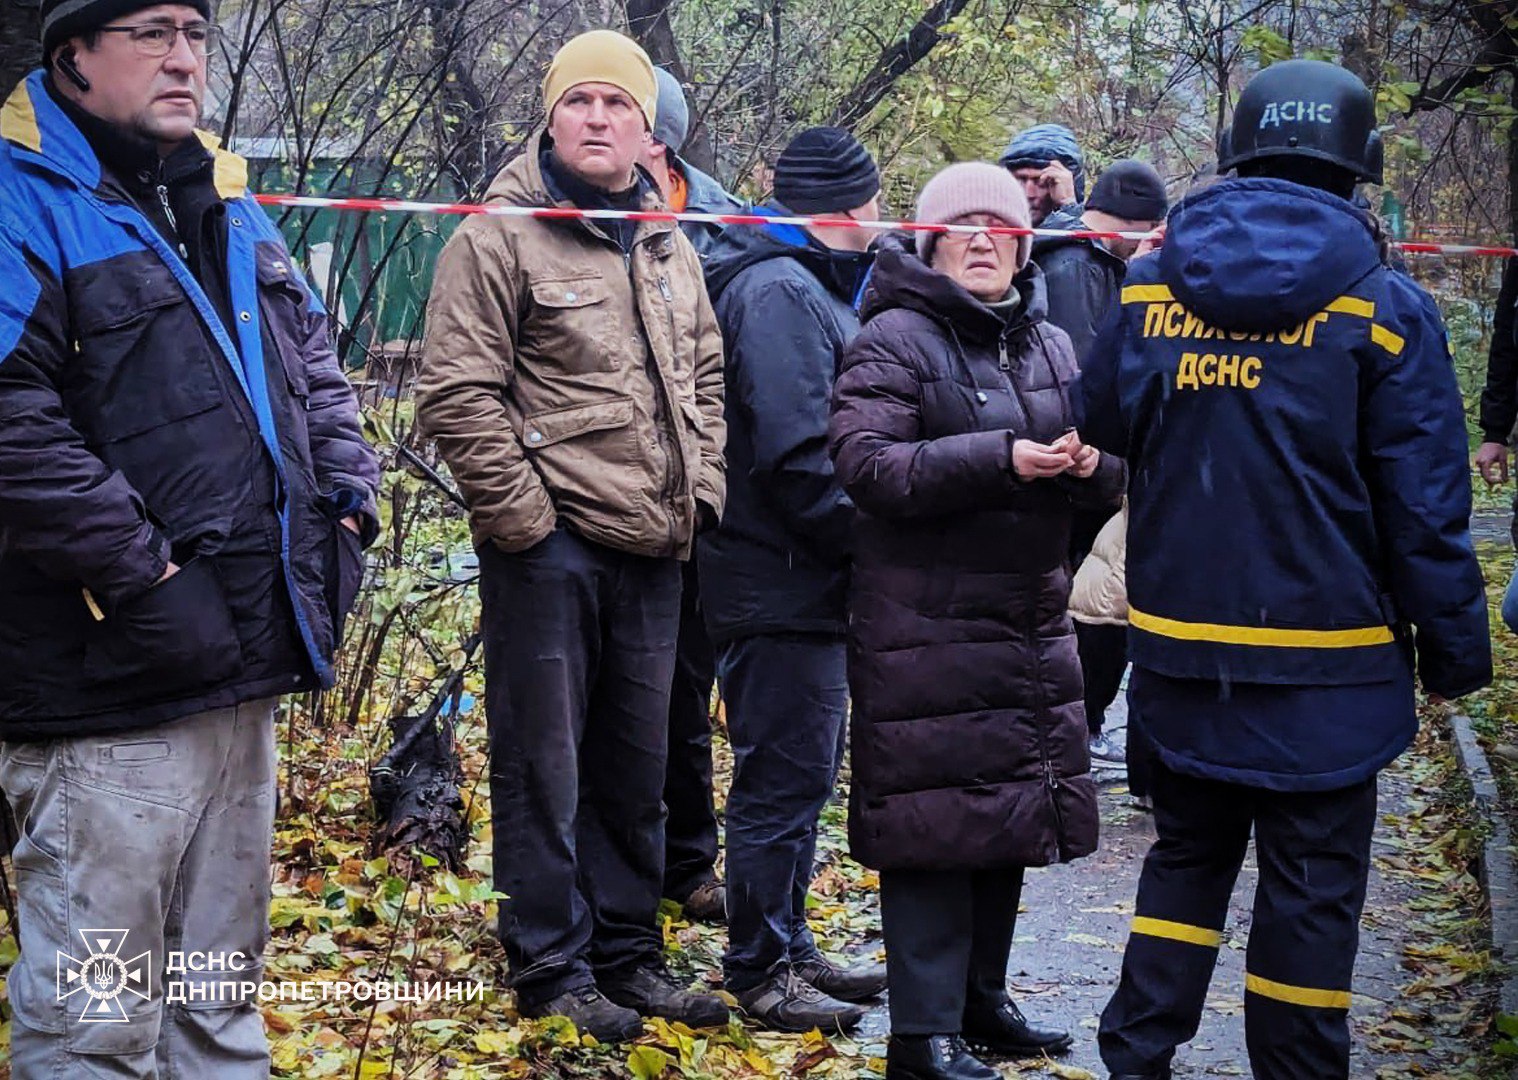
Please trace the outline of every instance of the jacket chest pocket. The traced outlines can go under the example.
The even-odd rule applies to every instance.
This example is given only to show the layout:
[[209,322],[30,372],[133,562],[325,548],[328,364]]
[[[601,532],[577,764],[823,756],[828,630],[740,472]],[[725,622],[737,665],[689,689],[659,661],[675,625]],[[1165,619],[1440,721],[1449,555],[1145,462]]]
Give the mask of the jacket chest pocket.
[[523,329],[534,354],[541,360],[570,372],[601,371],[615,369],[619,359],[629,354],[629,342],[617,339],[619,325],[626,336],[634,329],[624,320],[618,318],[609,286],[599,274],[570,278],[532,281],[530,288],[532,301]]
[[70,399],[75,403],[75,421],[90,442],[104,446],[121,442],[217,407],[222,403],[222,389],[211,365],[224,362],[195,309],[168,270],[160,267],[134,271],[124,268],[105,272],[73,293],[71,302],[77,354],[71,369]]

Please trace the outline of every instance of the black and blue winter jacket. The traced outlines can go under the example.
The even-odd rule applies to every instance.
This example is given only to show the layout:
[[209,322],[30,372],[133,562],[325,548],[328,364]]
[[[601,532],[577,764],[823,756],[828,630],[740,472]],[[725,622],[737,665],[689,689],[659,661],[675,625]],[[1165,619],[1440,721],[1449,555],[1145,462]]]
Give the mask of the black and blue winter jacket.
[[[0,113],[0,434],[0,740],[66,737],[132,728],[330,682],[333,651],[362,569],[358,541],[338,521],[356,513],[373,533],[378,463],[359,432],[355,398],[332,352],[327,318],[271,223],[246,190],[246,165],[205,136],[206,166],[183,182],[215,186],[201,202],[214,209],[216,271],[198,280],[178,248],[149,218],[45,86],[40,70],[18,86]],[[183,569],[158,584],[170,559]]]

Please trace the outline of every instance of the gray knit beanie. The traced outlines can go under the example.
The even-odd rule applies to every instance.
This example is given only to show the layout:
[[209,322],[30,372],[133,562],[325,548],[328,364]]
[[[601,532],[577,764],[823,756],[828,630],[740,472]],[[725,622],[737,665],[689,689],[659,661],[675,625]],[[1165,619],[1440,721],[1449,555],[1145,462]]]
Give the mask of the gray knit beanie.
[[665,146],[673,153],[678,154],[687,139],[689,126],[689,116],[688,105],[682,88],[677,78],[664,68],[654,68],[658,90],[656,116],[652,131],[653,138]]
[[[1010,227],[1031,228],[1031,217],[1026,197],[1019,182],[1006,170],[986,162],[965,162],[951,165],[936,174],[923,189],[917,202],[916,221],[928,224],[945,224],[965,215],[980,213],[994,215]],[[917,253],[924,262],[931,262],[933,246],[941,234],[920,230],[915,239]],[[1019,270],[1026,265],[1031,251],[1032,236],[1019,236],[1017,266]]]

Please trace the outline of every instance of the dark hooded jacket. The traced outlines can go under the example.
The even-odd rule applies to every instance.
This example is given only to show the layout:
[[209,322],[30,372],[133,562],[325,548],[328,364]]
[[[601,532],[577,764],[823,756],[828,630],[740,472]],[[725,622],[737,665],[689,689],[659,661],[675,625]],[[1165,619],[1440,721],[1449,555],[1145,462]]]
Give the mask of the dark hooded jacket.
[[[142,178],[113,176],[81,129],[47,92],[40,70],[16,87],[0,116],[0,258],[6,287],[0,295],[0,739],[64,738],[145,727],[202,711],[332,683],[332,656],[363,572],[360,542],[339,520],[357,513],[374,536],[378,462],[359,432],[356,400],[332,352],[327,314],[296,268],[277,230],[246,189],[246,164],[204,135],[205,155],[161,176],[178,225],[144,199]],[[170,559],[182,569],[160,583]]]
[[[721,528],[700,538],[698,554],[706,622],[715,642],[761,633],[843,633],[852,505],[837,484],[827,452],[828,409],[833,384],[845,347],[859,329],[854,303],[868,258],[823,247],[798,227],[730,228],[717,240],[706,259],[707,285],[724,339],[727,431],[728,497]],[[783,211],[757,207],[756,214],[775,216]]]
[[[736,214],[744,211],[744,202],[725,190],[716,179],[681,158],[677,158],[672,166],[682,174],[687,187],[685,213]],[[681,222],[680,228],[704,261],[718,238],[724,230],[724,226],[703,222]]]
[[963,869],[1047,864],[1091,853],[1099,826],[1089,766],[1080,669],[1067,604],[1070,580],[1066,561],[1072,505],[1118,502],[1123,480],[1122,462],[1105,457],[1093,478],[1023,481],[1012,470],[1015,439],[1056,440],[1073,422],[1066,390],[1077,373],[1068,337],[1045,322],[1043,275],[1031,263],[1014,282],[1019,302],[1011,312],[993,310],[892,242],[884,243],[863,310],[866,326],[849,349],[834,394],[829,444],[841,482],[858,507],[850,597],[849,678],[853,704],[850,833],[853,856],[877,869]]
[[[1256,178],[1227,180],[1188,198],[1173,214],[1161,254],[1132,263],[1121,297],[1121,317],[1105,330],[1082,368],[1082,434],[1089,442],[1128,458],[1132,476],[1127,574],[1131,654],[1136,667],[1165,678],[1215,683],[1209,707],[1176,719],[1156,741],[1200,774],[1276,787],[1325,788],[1358,782],[1400,752],[1417,730],[1407,662],[1414,646],[1423,686],[1450,699],[1480,688],[1492,674],[1482,577],[1469,538],[1470,486],[1463,409],[1443,326],[1433,302],[1409,277],[1383,264],[1368,219],[1342,198],[1284,181]],[[1402,686],[1394,702],[1350,716],[1301,703],[1291,709],[1242,717],[1219,704],[1240,683],[1272,688]]]
[[[1049,297],[1048,321],[1070,335],[1078,363],[1084,360],[1105,320],[1116,307],[1128,264],[1098,241],[1071,236],[1037,236],[1033,241],[1032,258],[1044,273]],[[1041,226],[1045,229],[1058,228],[1077,230],[1085,228],[1079,218],[1070,219],[1062,215],[1050,215]]]

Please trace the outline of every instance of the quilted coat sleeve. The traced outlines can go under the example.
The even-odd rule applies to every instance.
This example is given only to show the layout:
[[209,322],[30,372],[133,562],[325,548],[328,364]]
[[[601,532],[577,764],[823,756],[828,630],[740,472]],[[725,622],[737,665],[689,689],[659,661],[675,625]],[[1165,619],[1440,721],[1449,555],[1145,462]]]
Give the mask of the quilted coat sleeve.
[[1012,470],[1013,431],[1005,430],[970,432],[925,440],[919,420],[924,390],[904,336],[890,334],[879,320],[870,323],[848,347],[842,372],[834,388],[830,432],[830,449],[840,482],[859,507],[877,517],[905,518],[1008,507],[1016,502],[1025,487]]

